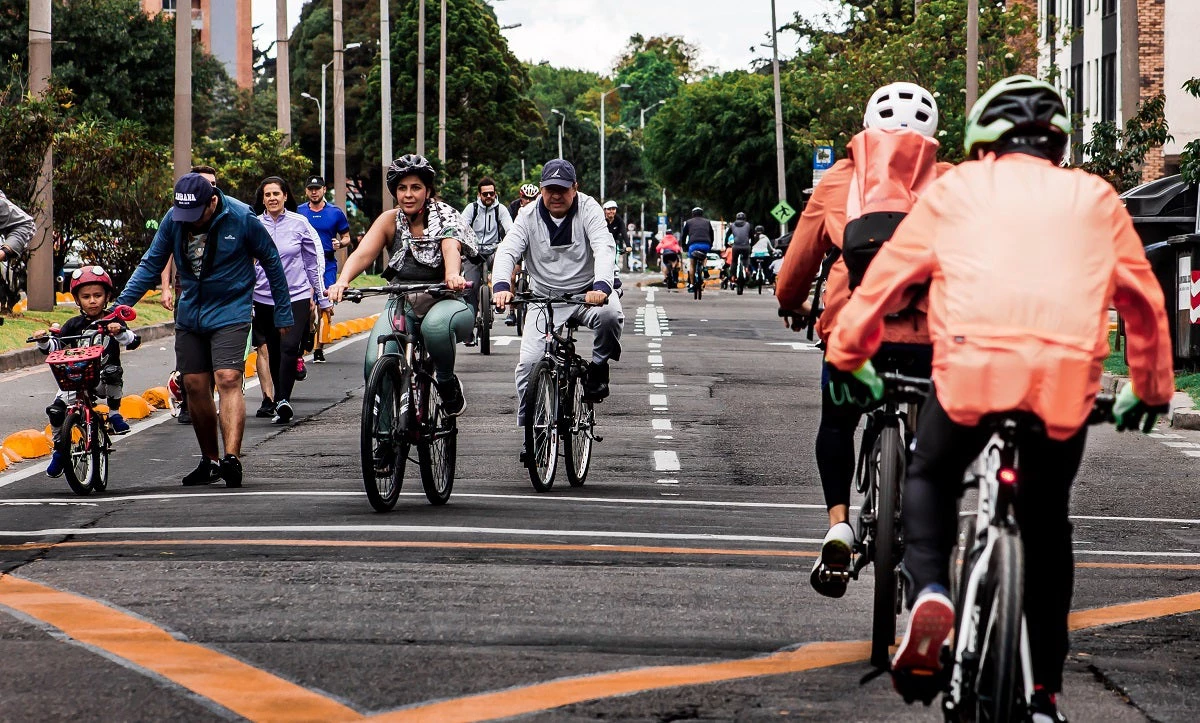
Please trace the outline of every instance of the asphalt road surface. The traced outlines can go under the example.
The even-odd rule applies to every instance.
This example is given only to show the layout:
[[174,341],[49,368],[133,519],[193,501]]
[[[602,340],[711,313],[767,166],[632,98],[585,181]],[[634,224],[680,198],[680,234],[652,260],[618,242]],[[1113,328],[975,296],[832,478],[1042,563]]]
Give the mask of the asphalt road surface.
[[[820,353],[778,323],[770,295],[710,292],[698,303],[682,292],[628,288],[623,359],[613,367],[613,396],[599,407],[599,442],[588,483],[537,494],[519,464],[512,371],[520,344],[503,325],[491,357],[461,346],[458,366],[467,394],[453,497],[444,508],[427,504],[412,464],[403,495],[392,513],[374,514],[363,493],[357,454],[364,344],[361,337],[341,344],[296,387],[297,420],[286,429],[248,420],[245,488],[182,488],[178,481],[198,461],[192,431],[160,413],[117,442],[108,492],[82,499],[26,462],[0,477],[0,719],[7,721],[320,720],[698,720],[934,721],[941,711],[902,703],[885,676],[864,684],[871,608],[870,567],[841,600],[824,599],[808,587],[808,572],[827,521],[812,450],[819,408]],[[1163,429],[1150,437],[1094,429],[1073,502],[1077,558],[1072,639],[1063,708],[1076,721],[1196,721],[1200,692],[1200,499],[1196,492],[1200,434]],[[0,396],[38,423],[45,395],[29,387],[37,372],[0,376]],[[166,377],[169,339],[137,361],[147,387]]]

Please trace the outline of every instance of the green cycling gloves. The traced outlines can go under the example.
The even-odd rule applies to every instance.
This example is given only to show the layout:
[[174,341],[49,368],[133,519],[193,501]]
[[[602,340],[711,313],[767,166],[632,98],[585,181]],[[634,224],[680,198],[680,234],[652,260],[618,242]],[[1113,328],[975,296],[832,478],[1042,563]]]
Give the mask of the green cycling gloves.
[[1152,407],[1140,399],[1133,388],[1132,382],[1122,388],[1115,399],[1113,407],[1113,414],[1118,431],[1133,430],[1139,430],[1145,433],[1151,432],[1157,420],[1159,413],[1164,410],[1160,407]]
[[877,403],[883,398],[884,388],[883,380],[879,377],[869,360],[855,371],[845,372],[831,366],[828,392],[832,402],[839,406],[848,404],[865,408]]

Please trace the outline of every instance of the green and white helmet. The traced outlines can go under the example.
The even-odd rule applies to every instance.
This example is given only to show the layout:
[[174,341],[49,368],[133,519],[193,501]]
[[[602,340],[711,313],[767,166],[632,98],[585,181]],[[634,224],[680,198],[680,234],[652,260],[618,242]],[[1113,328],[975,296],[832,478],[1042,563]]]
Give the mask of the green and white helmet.
[[1059,92],[1050,84],[1027,75],[1015,75],[997,82],[975,103],[967,120],[964,145],[968,158],[974,158],[976,147],[996,142],[1004,135],[1017,128],[1041,129],[1062,135],[1063,149],[1072,129],[1065,105]]

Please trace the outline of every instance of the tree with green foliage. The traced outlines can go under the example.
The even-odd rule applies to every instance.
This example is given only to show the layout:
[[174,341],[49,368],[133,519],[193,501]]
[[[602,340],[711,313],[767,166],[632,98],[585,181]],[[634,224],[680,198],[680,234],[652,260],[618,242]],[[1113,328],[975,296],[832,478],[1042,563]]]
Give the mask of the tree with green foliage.
[[[745,211],[754,222],[765,221],[777,202],[776,169],[772,78],[766,75],[735,71],[684,86],[678,96],[669,102],[648,122],[645,137],[645,163],[656,179],[676,193],[700,199],[712,217],[732,217],[737,211]],[[784,140],[788,177],[794,180],[788,187],[789,202],[797,208],[808,171],[809,155],[794,135]],[[800,128],[809,123],[803,107],[793,107],[787,121]],[[785,97],[795,97],[793,87],[785,87]]]
[[1165,95],[1159,94],[1140,103],[1134,116],[1128,119],[1123,130],[1113,121],[1100,122],[1092,125],[1090,141],[1076,146],[1086,160],[1080,165],[1083,169],[1103,177],[1120,193],[1142,184],[1142,168],[1146,156],[1152,148],[1161,146],[1171,140],[1165,115]]
[[591,90],[601,85],[601,77],[596,72],[554,67],[547,64],[527,65],[525,67],[530,80],[530,92],[536,108],[543,118],[553,126],[557,123],[551,116],[551,109],[558,109],[564,112],[578,108],[580,99]]
[[[792,121],[792,111],[784,110],[793,134],[805,145],[819,140],[831,140],[839,152],[862,127],[863,109],[872,92],[878,87],[896,81],[914,82],[930,90],[939,105],[941,156],[945,161],[963,160],[962,142],[965,125],[965,35],[967,0],[928,0],[922,4],[916,19],[912,20],[911,3],[838,0],[838,8],[816,23],[799,16],[788,27],[802,36],[797,57],[787,63],[788,84],[793,92],[785,94],[785,105],[805,108],[814,120],[806,129]],[[1029,46],[1027,33],[1034,23],[1027,8],[1018,4],[980,3],[979,83],[981,92],[995,82],[1017,72],[1026,58],[1037,50]]]
[[195,163],[213,166],[217,171],[218,184],[224,193],[247,203],[253,203],[256,191],[263,178],[274,175],[288,180],[299,203],[302,199],[304,178],[310,172],[310,161],[296,145],[285,144],[282,134],[277,129],[255,136],[238,136],[222,139],[203,138],[196,146],[193,157]]
[[37,180],[45,152],[52,142],[55,134],[65,126],[65,110],[71,104],[71,92],[55,82],[51,83],[48,95],[37,97],[28,92],[14,60],[9,65],[8,72],[0,76],[0,138],[20,141],[0,143],[0,189],[21,207],[32,212]]
[[623,69],[636,63],[637,56],[643,53],[651,53],[667,60],[672,63],[675,69],[675,76],[686,82],[696,81],[713,72],[713,68],[700,65],[700,51],[698,46],[685,40],[681,36],[661,35],[647,38],[640,34],[635,34],[629,38],[625,48],[615,65],[615,72],[619,74]]
[[[53,79],[73,94],[73,103],[67,113],[74,117],[89,117],[108,121],[137,120],[144,124],[150,141],[167,144],[173,137],[175,25],[173,14],[162,13],[152,16],[142,11],[139,0],[52,0],[54,52]],[[203,129],[215,105],[212,97],[230,83],[222,65],[196,43],[193,59],[193,89],[197,129]],[[0,58],[18,57],[18,73],[28,66],[28,2],[6,3],[0,14]]]
[[[1200,139],[1194,139],[1186,144],[1181,153],[1180,172],[1184,181],[1194,184],[1200,183]],[[1183,89],[1196,98],[1200,98],[1200,78],[1192,78],[1184,83]]]
[[678,77],[676,66],[667,58],[657,51],[641,51],[634,56],[629,63],[617,71],[614,81],[616,85],[629,84],[630,88],[622,90],[621,119],[629,128],[637,128],[640,124],[640,109],[649,107],[660,101],[668,100],[676,95],[683,82]]

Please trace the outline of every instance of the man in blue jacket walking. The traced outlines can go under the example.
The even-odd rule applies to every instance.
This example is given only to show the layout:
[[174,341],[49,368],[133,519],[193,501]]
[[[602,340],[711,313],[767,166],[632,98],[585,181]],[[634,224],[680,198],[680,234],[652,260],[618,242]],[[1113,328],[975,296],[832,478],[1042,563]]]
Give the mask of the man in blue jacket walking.
[[[242,467],[239,457],[245,419],[242,379],[252,315],[252,296],[256,278],[254,263],[256,259],[267,275],[275,302],[274,323],[284,334],[293,323],[290,294],[280,259],[272,239],[250,206],[228,197],[199,174],[189,173],[175,182],[173,210],[165,216],[151,244],[116,303],[132,305],[157,284],[168,259],[173,257],[182,289],[176,302],[176,367],[182,375],[194,429],[203,457],[198,467],[181,480],[185,486],[209,484],[223,478],[229,488],[242,486]],[[220,427],[226,455],[221,458],[217,438],[217,412],[211,397],[210,379],[214,379],[220,395]]]

